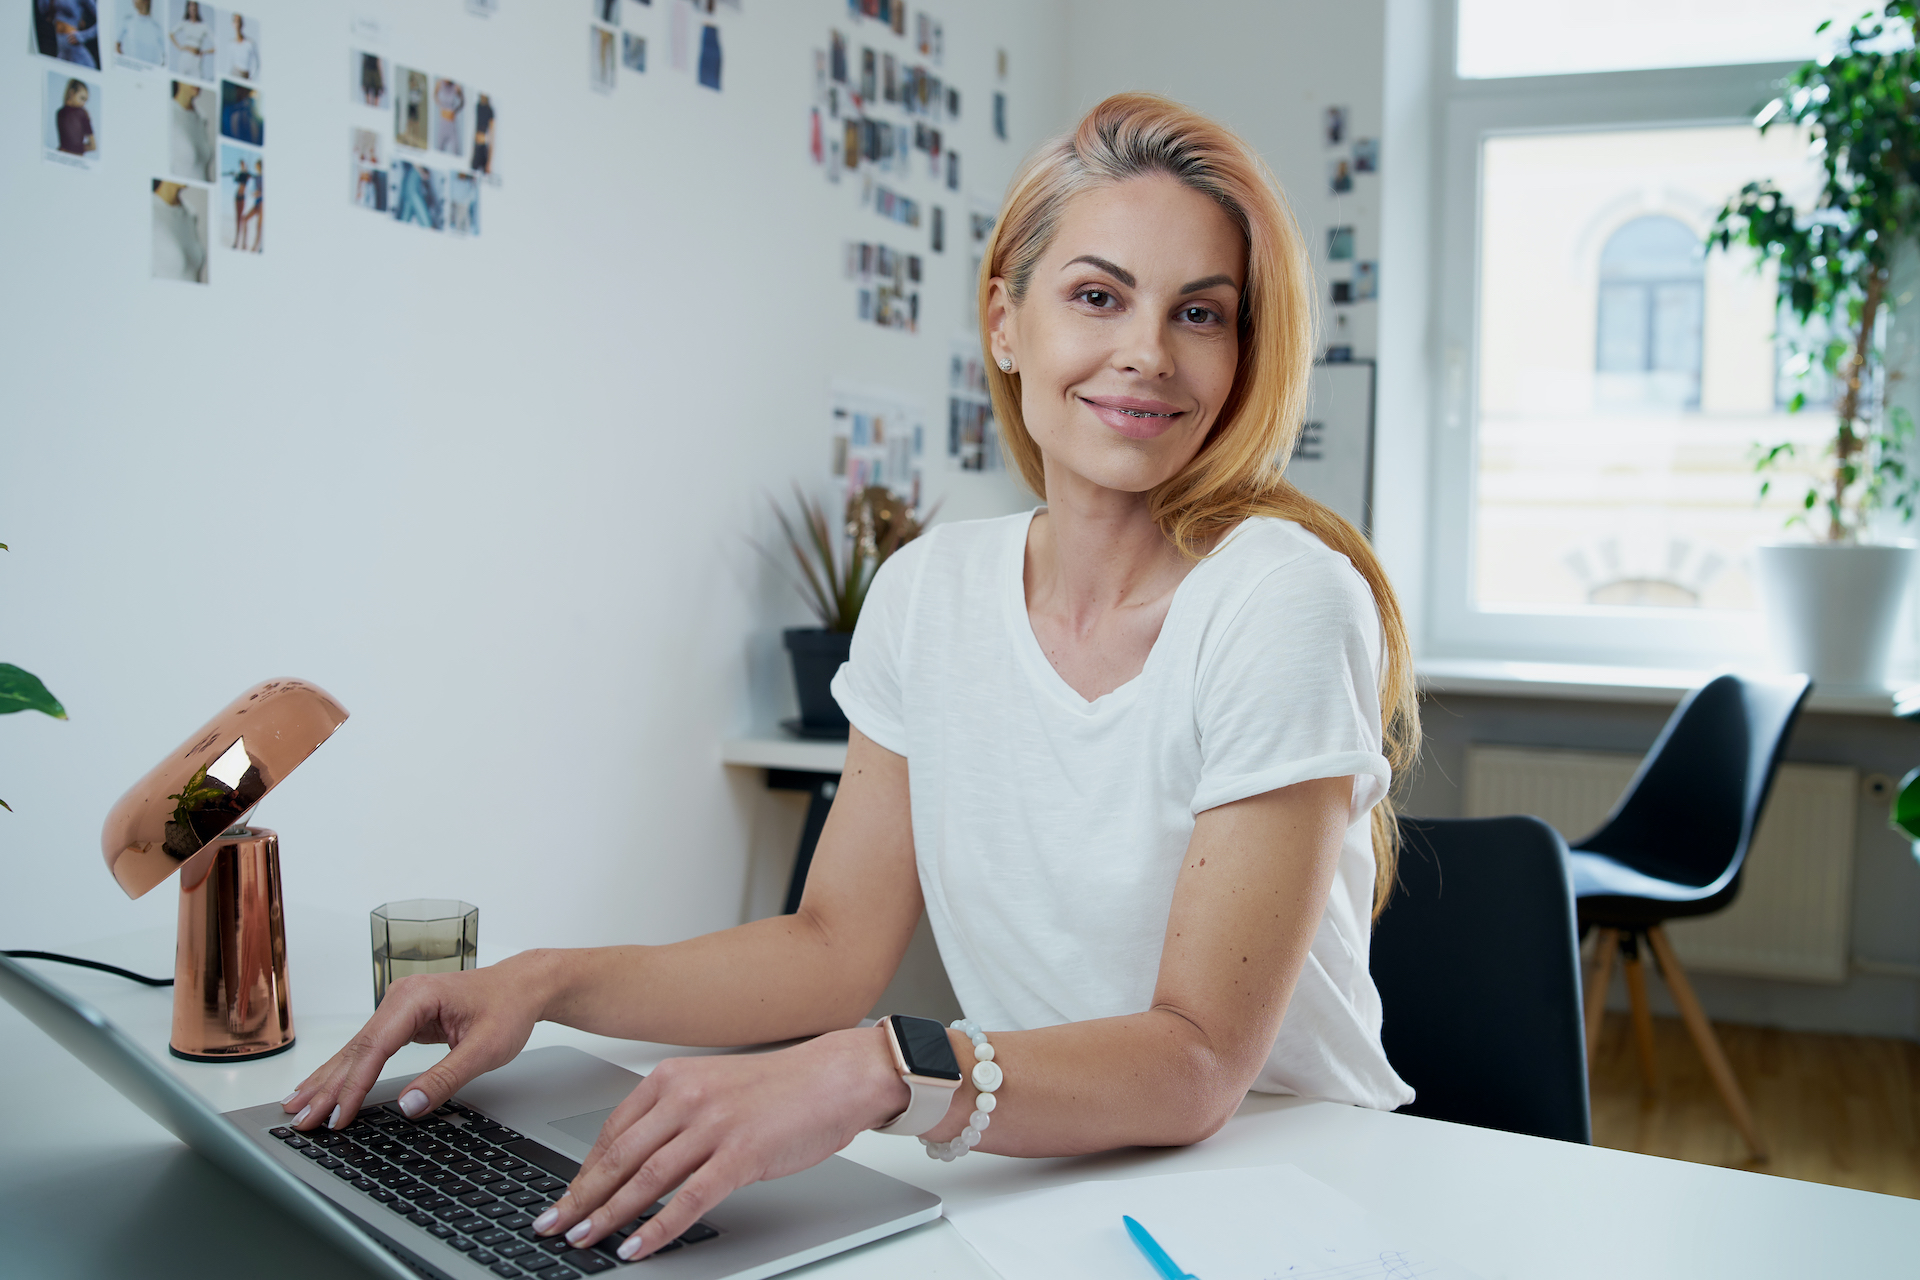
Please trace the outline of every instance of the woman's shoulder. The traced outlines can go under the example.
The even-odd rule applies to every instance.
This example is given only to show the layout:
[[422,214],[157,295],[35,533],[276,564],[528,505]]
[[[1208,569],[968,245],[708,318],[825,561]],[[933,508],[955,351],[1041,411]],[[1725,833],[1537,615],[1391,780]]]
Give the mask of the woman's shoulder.
[[1283,569],[1287,578],[1307,580],[1360,579],[1350,560],[1299,523],[1279,517],[1257,516],[1248,518],[1234,528],[1208,558],[1208,563],[1218,563],[1225,572],[1221,575],[1250,583],[1266,578]]

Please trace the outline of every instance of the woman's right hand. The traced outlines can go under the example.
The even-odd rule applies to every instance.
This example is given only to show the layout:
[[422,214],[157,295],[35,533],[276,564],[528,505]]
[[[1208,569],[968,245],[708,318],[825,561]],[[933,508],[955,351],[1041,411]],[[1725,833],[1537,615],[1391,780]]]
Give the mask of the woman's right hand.
[[560,956],[553,952],[526,952],[487,968],[454,973],[405,977],[390,985],[374,1016],[341,1050],[305,1079],[282,1103],[283,1111],[297,1114],[291,1125],[297,1129],[342,1128],[353,1122],[365,1097],[390,1057],[407,1043],[445,1043],[451,1048],[445,1057],[414,1080],[398,1099],[405,1114],[416,1117],[448,1101],[466,1082],[513,1059],[525,1045],[536,1023],[542,1019]]

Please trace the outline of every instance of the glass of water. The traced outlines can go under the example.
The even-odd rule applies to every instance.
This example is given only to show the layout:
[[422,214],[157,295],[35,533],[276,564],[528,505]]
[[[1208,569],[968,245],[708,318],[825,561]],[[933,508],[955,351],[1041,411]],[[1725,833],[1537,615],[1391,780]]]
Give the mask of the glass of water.
[[477,967],[478,908],[462,901],[442,899],[417,899],[382,904],[370,913],[375,1006],[379,1005],[391,981],[417,974],[453,972]]

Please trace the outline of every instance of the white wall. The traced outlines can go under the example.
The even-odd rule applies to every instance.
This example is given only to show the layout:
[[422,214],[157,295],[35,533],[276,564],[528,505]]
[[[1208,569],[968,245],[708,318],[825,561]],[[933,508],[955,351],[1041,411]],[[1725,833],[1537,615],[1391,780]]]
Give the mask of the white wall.
[[[161,172],[166,77],[104,72],[110,138],[96,173],[44,165],[38,152],[41,63],[14,41],[0,156],[4,176],[0,443],[0,658],[40,674],[72,713],[68,724],[25,713],[0,720],[0,845],[7,856],[0,943],[66,949],[102,934],[173,923],[172,889],[127,903],[98,862],[99,824],[121,791],[238,691],[267,676],[298,675],[331,690],[354,718],[256,814],[281,834],[289,897],[356,916],[387,898],[455,894],[481,905],[489,938],[564,943],[669,940],[738,921],[758,778],[718,764],[721,737],[787,710],[791,695],[777,632],[807,616],[750,544],[773,533],[764,495],[825,476],[828,383],[837,376],[923,394],[932,426],[943,426],[947,352],[963,309],[963,200],[947,194],[949,252],[930,261],[921,333],[909,336],[857,324],[839,256],[844,239],[926,240],[857,206],[857,184],[826,185],[805,152],[815,50],[835,25],[860,44],[902,48],[835,0],[787,0],[722,11],[726,87],[716,95],[666,67],[667,0],[626,10],[651,39],[650,69],[602,97],[587,85],[587,2],[501,5],[492,19],[470,17],[459,0],[365,0],[352,8],[384,23],[387,53],[495,95],[503,186],[483,193],[483,236],[468,242],[377,219],[347,203],[349,21],[346,7],[259,0],[273,200],[259,260],[216,251],[207,288],[149,281],[146,181]],[[1021,153],[1063,120],[1064,5],[971,0],[946,7],[946,74],[965,94],[956,130],[969,188],[993,204]],[[955,477],[947,514],[1007,510],[1019,497],[993,478]],[[1011,140],[990,137],[993,89],[1009,93]],[[995,48],[1011,52],[1008,82],[995,84]]]

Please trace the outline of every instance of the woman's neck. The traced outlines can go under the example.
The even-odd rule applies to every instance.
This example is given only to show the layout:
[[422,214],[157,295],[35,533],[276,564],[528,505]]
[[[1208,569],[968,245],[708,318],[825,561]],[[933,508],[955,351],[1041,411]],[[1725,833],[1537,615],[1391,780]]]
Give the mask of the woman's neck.
[[1035,520],[1029,537],[1026,567],[1027,599],[1030,611],[1043,610],[1079,634],[1097,627],[1102,617],[1165,604],[1193,564],[1177,551],[1151,516],[1147,495],[1106,489],[1077,476],[1054,473],[1047,476],[1047,509]]

